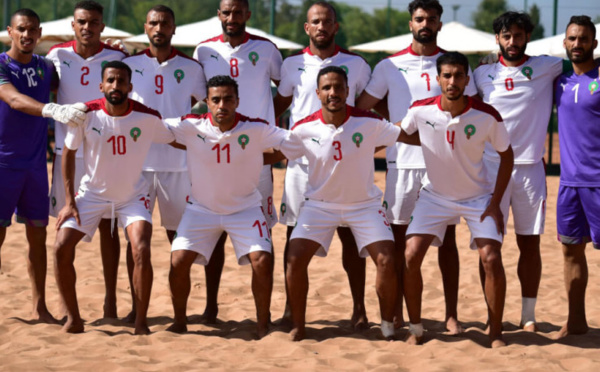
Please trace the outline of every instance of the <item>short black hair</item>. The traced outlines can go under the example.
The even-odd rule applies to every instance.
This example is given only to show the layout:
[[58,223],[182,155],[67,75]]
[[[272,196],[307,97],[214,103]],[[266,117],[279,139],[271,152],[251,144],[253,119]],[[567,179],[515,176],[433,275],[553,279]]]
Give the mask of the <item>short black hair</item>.
[[214,87],[219,87],[226,86],[233,87],[235,92],[236,97],[239,97],[239,93],[238,84],[234,79],[227,75],[216,75],[209,79],[207,83],[207,98],[208,96],[208,92],[209,88]]
[[524,30],[528,35],[533,31],[534,27],[533,23],[530,16],[528,14],[521,12],[508,11],[497,17],[493,22],[493,29],[495,34],[498,35],[504,30],[509,30],[511,26],[515,25],[520,28]]
[[439,17],[441,18],[443,12],[443,8],[441,4],[440,4],[438,0],[414,0],[408,4],[408,10],[412,18],[413,13],[418,9],[429,10],[433,9],[437,11]]
[[[250,8],[249,5],[249,1],[247,0],[233,0],[231,1],[240,2],[248,9]],[[220,7],[221,3],[225,0],[221,0],[219,3],[219,9],[220,11]]]
[[436,66],[438,77],[441,72],[442,65],[456,65],[463,66],[465,74],[468,74],[469,68],[469,63],[467,57],[463,54],[459,52],[446,52],[437,59]]
[[348,79],[346,71],[340,67],[336,66],[327,66],[319,71],[317,77],[317,85],[318,89],[320,86],[320,80],[321,76],[322,76],[329,73],[335,73],[342,76],[343,77],[346,84],[347,86],[348,82]]
[[79,2],[75,4],[74,9],[74,11],[81,9],[89,11],[95,11],[103,15],[103,6],[97,2],[92,0],[85,0]]
[[113,60],[114,61],[109,61],[105,63],[102,65],[101,76],[101,80],[104,81],[104,73],[106,69],[111,68],[126,70],[128,73],[129,78],[129,82],[131,82],[132,71],[130,67],[125,63],[121,61]]
[[27,8],[23,8],[14,12],[11,17],[11,23],[12,25],[12,20],[17,16],[22,16],[30,18],[33,18],[37,20],[38,26],[40,25],[41,21],[39,16],[36,12],[31,9]]
[[324,7],[328,9],[333,13],[334,17],[334,21],[337,22],[337,12],[334,6],[330,3],[326,1],[321,0],[313,3],[309,8],[309,9],[313,7],[314,6],[319,6]]
[[566,28],[567,30],[571,24],[575,24],[581,26],[589,28],[592,31],[594,40],[596,37],[596,28],[590,17],[585,15],[580,15],[582,16],[572,16],[569,21]]
[[170,15],[174,23],[175,21],[175,15],[173,10],[167,6],[163,5],[157,5],[153,7],[147,12],[149,13],[153,11],[159,13],[166,13]]

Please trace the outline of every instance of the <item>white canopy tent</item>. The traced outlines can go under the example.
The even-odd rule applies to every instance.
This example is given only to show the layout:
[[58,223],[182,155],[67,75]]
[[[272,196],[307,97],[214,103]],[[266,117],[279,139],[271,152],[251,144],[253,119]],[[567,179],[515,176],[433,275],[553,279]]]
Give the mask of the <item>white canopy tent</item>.
[[[39,25],[42,27],[42,35],[34,51],[37,54],[46,54],[52,46],[58,43],[69,41],[74,39],[74,32],[71,25],[73,18],[72,16],[66,18],[48,22],[44,22]],[[102,41],[108,38],[117,39],[123,39],[133,36],[130,33],[106,26],[101,36]],[[6,30],[1,32],[0,33],[0,42],[8,45],[12,42]]]
[[[172,39],[172,45],[178,47],[195,47],[201,42],[221,34],[222,30],[221,23],[217,16],[206,20],[189,24],[177,26],[175,34]],[[273,42],[280,49],[288,49],[293,50],[302,48],[302,45],[293,42],[288,40],[271,35],[261,30],[248,27],[246,27],[247,32],[259,36],[266,38]],[[145,33],[123,40],[128,49],[136,49],[133,44],[149,44],[148,37]]]
[[[527,55],[550,55],[565,58],[567,58],[565,50],[563,45],[563,41],[565,37],[565,33],[541,39],[528,43],[526,51]],[[600,57],[600,48],[596,48],[594,52],[594,57]],[[597,30],[600,31],[600,23],[595,25]]]
[[[443,25],[437,37],[437,43],[440,48],[449,51],[458,51],[465,54],[486,53],[498,50],[495,40],[495,35],[467,27],[458,22],[451,22]],[[352,46],[348,49],[357,51],[370,52],[386,52],[392,54],[404,49],[411,44],[413,37],[412,33],[398,36],[358,45]]]

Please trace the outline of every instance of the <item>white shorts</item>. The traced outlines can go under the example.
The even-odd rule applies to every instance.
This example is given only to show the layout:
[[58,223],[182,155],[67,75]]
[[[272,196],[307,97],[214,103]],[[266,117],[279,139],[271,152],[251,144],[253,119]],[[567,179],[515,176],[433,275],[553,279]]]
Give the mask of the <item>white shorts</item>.
[[406,235],[422,234],[435,235],[432,245],[440,247],[442,244],[447,225],[458,218],[463,217],[466,221],[471,233],[470,244],[471,249],[477,249],[474,239],[481,238],[492,239],[502,243],[503,239],[503,234],[498,234],[495,222],[491,217],[486,217],[481,223],[480,218],[483,213],[489,204],[492,195],[487,195],[479,198],[463,202],[451,201],[439,197],[424,189],[421,191],[420,196],[416,203],[411,222],[408,226]]
[[185,210],[175,238],[172,245],[172,251],[187,250],[198,253],[195,263],[207,265],[210,260],[216,243],[224,231],[228,234],[232,242],[239,265],[250,264],[248,253],[259,251],[271,252],[271,239],[264,215],[259,207],[253,207],[230,215],[221,215],[200,210],[188,206]]
[[[504,194],[501,204],[501,209],[505,219],[505,227],[507,224],[509,212],[509,208],[512,208],[515,233],[521,235],[540,235],[544,233],[547,192],[545,166],[542,160],[535,164],[515,164],[512,171],[511,178]],[[495,183],[499,166],[498,162],[491,161],[486,159],[485,164],[488,170],[488,175],[493,185]]]
[[150,186],[148,192],[150,200],[150,212],[152,213],[154,209],[156,201],[158,200],[161,224],[166,230],[175,231],[178,226],[186,206],[186,198],[190,193],[191,185],[187,171],[179,172],[165,172],[143,171],[142,174]]
[[288,226],[295,226],[299,215],[300,208],[304,203],[308,182],[308,165],[291,160],[288,163],[285,176],[284,189],[281,203],[280,214],[280,222]]
[[315,254],[322,257],[326,256],[334,234],[338,226],[343,225],[350,228],[356,241],[360,257],[368,257],[369,253],[363,248],[375,242],[389,240],[394,240],[390,225],[382,208],[378,203],[357,209],[346,210],[323,208],[322,203],[309,200],[305,202],[300,212],[297,225],[294,229],[290,239],[301,238],[314,241],[322,245]]
[[273,227],[277,224],[278,220],[276,209],[273,202],[273,180],[272,167],[269,165],[262,168],[259,181],[258,190],[262,197],[262,206],[263,212],[267,221],[269,228]]
[[80,190],[75,199],[79,214],[81,225],[77,225],[75,218],[70,218],[62,224],[61,228],[69,227],[85,233],[84,241],[90,242],[102,218],[105,218],[111,215],[112,219],[117,218],[120,226],[124,228],[137,221],[145,221],[152,224],[151,214],[149,210],[149,201],[147,195],[140,195],[125,202],[111,202],[92,194]]
[[[52,183],[49,197],[50,203],[49,214],[54,217],[57,217],[59,212],[66,205],[66,195],[63,178],[62,165],[62,154],[56,154],[54,158],[53,165]],[[76,158],[75,165],[74,189],[78,190],[82,178],[85,174],[85,169],[83,161],[83,158]]]

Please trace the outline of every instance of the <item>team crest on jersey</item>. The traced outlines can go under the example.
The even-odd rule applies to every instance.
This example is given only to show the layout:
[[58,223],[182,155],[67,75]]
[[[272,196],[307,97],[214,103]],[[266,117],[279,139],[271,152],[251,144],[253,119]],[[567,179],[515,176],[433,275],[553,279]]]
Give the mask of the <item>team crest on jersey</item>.
[[382,205],[387,212],[388,209],[388,205],[387,201],[384,200]]
[[254,66],[255,66],[259,59],[259,54],[253,51],[249,53],[248,57]]
[[588,88],[589,90],[591,95],[593,95],[595,91],[597,91],[599,87],[599,83],[598,82],[594,80],[595,81],[590,82],[589,86],[588,84]]
[[141,129],[138,127],[135,127],[130,130],[130,135],[133,139],[135,143],[137,140],[141,135]]
[[476,129],[474,125],[470,124],[464,128],[464,132],[466,135],[467,139],[468,139],[476,133]]
[[238,143],[241,145],[242,149],[243,150],[244,150],[246,146],[249,142],[249,137],[245,134],[243,134],[238,137]]
[[356,145],[357,149],[358,148],[360,147],[360,144],[363,140],[363,135],[359,132],[357,132],[352,135],[352,140]]
[[285,215],[287,207],[285,203],[282,203],[280,209],[281,217],[283,217]]
[[523,75],[527,77],[530,81],[531,80],[533,72],[533,69],[529,66],[525,66],[521,71]]
[[347,76],[349,72],[349,71],[348,67],[344,65],[340,65],[342,66],[338,66],[346,73]]
[[37,68],[37,73],[41,80],[42,79],[43,81],[44,77],[44,72],[42,68],[40,67]]
[[185,75],[183,71],[184,70],[178,69],[174,71],[174,77],[175,77],[178,83],[179,83],[184,79]]

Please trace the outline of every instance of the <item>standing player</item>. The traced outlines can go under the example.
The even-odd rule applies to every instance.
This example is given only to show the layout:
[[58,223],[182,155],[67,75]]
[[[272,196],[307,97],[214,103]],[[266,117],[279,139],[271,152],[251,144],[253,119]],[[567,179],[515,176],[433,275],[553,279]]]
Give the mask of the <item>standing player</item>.
[[[435,61],[446,52],[437,47],[437,34],[442,28],[441,17],[443,9],[437,0],[413,0],[408,7],[411,19],[409,26],[413,35],[412,44],[407,48],[379,62],[375,68],[369,84],[357,102],[357,108],[369,110],[387,96],[389,117],[392,122],[399,122],[405,115],[412,102],[441,94],[439,85],[435,83],[434,78],[437,74]],[[395,326],[402,327],[402,272],[404,265],[405,236],[412,212],[420,190],[426,181],[425,164],[421,148],[400,143],[388,148],[386,152],[387,164],[386,186],[384,202],[393,229],[396,247],[396,263],[400,281],[398,301],[396,309]],[[459,261],[455,238],[455,225],[457,220],[450,223],[438,252],[438,259],[443,279],[446,305],[446,328],[454,335],[463,331],[457,317],[457,308],[459,277]],[[475,82],[470,82],[465,91],[466,95],[476,95]]]
[[[152,232],[151,217],[147,195],[148,186],[141,174],[144,161],[152,143],[170,143],[175,139],[164,125],[158,112],[127,98],[132,88],[130,81],[131,69],[122,61],[110,61],[102,67],[102,81],[100,88],[105,98],[88,102],[89,110],[84,125],[76,128],[69,128],[63,151],[63,176],[66,193],[66,206],[60,211],[57,221],[58,231],[55,244],[55,274],[60,293],[67,309],[67,321],[63,328],[66,333],[83,333],[84,325],[79,313],[75,287],[76,277],[74,266],[75,246],[85,236],[91,239],[102,217],[108,214],[113,222],[116,216],[126,230],[132,246],[134,261],[133,282],[136,298],[135,334],[148,334],[147,313],[153,279],[153,273],[150,257],[150,243]],[[77,191],[74,184],[75,164],[75,152],[83,145],[85,174]]]
[[568,57],[572,63],[574,71],[561,74],[555,86],[555,100],[558,111],[558,117],[561,163],[560,185],[557,203],[557,230],[559,238],[563,245],[564,265],[564,277],[568,301],[568,319],[566,325],[557,333],[559,338],[571,334],[582,334],[588,331],[585,309],[585,295],[588,278],[588,270],[585,252],[586,243],[592,241],[594,248],[600,249],[600,154],[598,150],[600,134],[600,79],[597,66],[593,59],[593,51],[597,46],[596,29],[589,16],[573,16],[567,26],[564,44]]
[[[206,84],[202,67],[197,62],[171,46],[171,39],[175,32],[175,15],[171,9],[163,5],[156,5],[148,13],[144,27],[150,43],[149,48],[124,60],[133,71],[132,81],[133,87],[131,98],[158,111],[162,117],[171,118],[180,117],[190,112],[194,103],[205,98],[206,92]],[[166,230],[169,241],[172,242],[186,205],[186,199],[190,191],[190,182],[187,171],[185,152],[165,144],[153,144],[143,167],[143,174],[149,184],[150,208],[152,212],[157,199],[160,207],[161,224]],[[127,265],[131,283],[133,265],[130,244],[127,246]],[[135,307],[127,318],[132,321],[135,314]],[[136,299],[133,291],[131,299]],[[134,286],[130,285],[132,292]]]
[[[193,56],[203,66],[206,80],[218,75],[229,75],[239,84],[240,105],[237,112],[252,118],[260,118],[268,121],[269,125],[275,125],[275,120],[271,88],[271,81],[278,85],[280,79],[281,55],[276,46],[268,40],[245,32],[245,25],[251,15],[248,0],[222,0],[217,14],[222,24],[223,34],[198,44]],[[203,318],[210,323],[215,323],[218,311],[217,300],[219,283],[224,263],[224,239],[221,239],[213,255],[210,263],[206,266],[207,286],[207,303]],[[276,224],[277,216],[272,200],[273,184],[271,166],[265,166],[262,171],[259,186],[259,191],[263,197],[262,206],[270,228]]]
[[[286,58],[281,67],[281,80],[274,102],[276,118],[280,116],[291,104],[291,125],[317,111],[322,106],[316,92],[316,77],[320,69],[327,66],[338,66],[347,71],[350,89],[346,104],[354,106],[354,99],[363,91],[370,78],[370,68],[363,58],[340,48],[334,41],[339,26],[335,9],[330,3],[323,1],[315,2],[308,10],[305,30],[311,42],[302,52]],[[369,327],[364,304],[365,269],[365,259],[358,256],[355,239],[347,227],[338,227],[338,234],[342,242],[343,254],[343,265],[349,280],[354,303],[351,321],[355,328],[360,329]],[[295,161],[289,160],[287,167],[279,221],[287,225],[286,244],[284,252],[284,269],[291,234],[297,221],[298,212],[303,201],[308,181],[307,159],[303,157]],[[287,306],[285,318],[289,317]]]
[[[522,310],[520,326],[529,331],[535,331],[535,307],[541,275],[540,234],[544,233],[546,197],[545,167],[543,157],[547,127],[552,108],[553,81],[563,70],[563,59],[547,56],[526,56],[525,51],[534,26],[526,13],[506,12],[494,20],[493,27],[501,53],[500,59],[497,63],[479,66],[474,72],[477,88],[483,101],[491,105],[499,111],[506,125],[514,151],[515,166],[502,203],[503,216],[508,219],[509,206],[512,206],[517,243],[520,253],[518,265],[518,274],[521,285],[522,301]],[[486,165],[491,168],[490,176],[497,174],[493,170],[498,168],[499,158],[494,149],[487,145],[485,152]]]
[[[68,104],[90,101],[102,97],[101,92],[97,88],[101,82],[101,69],[104,62],[115,60],[121,60],[125,57],[125,53],[100,41],[101,33],[105,26],[103,22],[103,6],[94,1],[82,1],[75,4],[72,25],[75,35],[75,40],[53,46],[47,56],[54,64],[60,78],[61,83],[57,92],[57,103],[62,104]],[[106,293],[104,303],[104,318],[117,318],[116,292],[117,278],[120,251],[120,246],[118,232],[116,228],[111,232],[111,219],[104,219],[99,223],[101,253],[104,275]],[[52,186],[50,196],[50,214],[56,217],[65,204],[65,192],[62,179],[62,154],[67,127],[62,123],[58,122],[55,129],[55,156],[53,167]],[[75,187],[78,187],[84,172],[82,151],[78,151],[76,155],[76,162]]]
[[42,322],[51,323],[57,322],[47,309],[45,299],[45,286],[47,266],[46,242],[46,227],[48,223],[48,183],[46,161],[48,122],[43,118],[48,117],[67,122],[77,119],[82,122],[86,115],[76,108],[48,103],[51,88],[55,88],[58,81],[52,62],[32,53],[41,35],[40,20],[38,15],[30,9],[19,9],[13,15],[7,28],[12,47],[5,53],[0,54],[0,177],[4,180],[0,185],[0,248],[6,236],[6,228],[10,226],[13,214],[17,215],[17,222],[24,223],[29,250],[27,265],[32,286],[33,318]]
[[[415,206],[407,233],[404,280],[404,290],[410,322],[407,342],[411,344],[421,344],[424,329],[421,323],[421,306],[423,283],[420,267],[428,248],[432,243],[439,246],[442,242],[448,222],[461,217],[465,218],[471,232],[471,247],[478,250],[486,276],[485,292],[490,324],[489,334],[492,347],[503,346],[502,333],[502,319],[506,288],[506,280],[502,263],[501,252],[504,224],[500,203],[505,189],[509,181],[513,163],[513,156],[508,134],[501,117],[493,107],[463,95],[469,80],[467,58],[459,52],[449,52],[437,59],[438,82],[443,95],[415,102],[402,121],[402,128],[408,135],[418,132],[427,170],[429,182],[422,190]],[[490,181],[483,160],[483,151],[486,143],[490,143],[500,156],[500,161],[495,186]]]
[[252,290],[256,303],[258,339],[268,333],[269,311],[273,280],[270,232],[264,214],[261,210],[261,196],[257,189],[261,170],[263,166],[263,151],[278,147],[290,132],[270,125],[265,121],[246,117],[235,112],[239,102],[237,83],[229,76],[215,76],[208,81],[207,103],[210,113],[203,115],[190,115],[169,123],[178,143],[186,145],[190,177],[192,181],[190,198],[172,246],[171,267],[169,278],[175,315],[174,323],[168,330],[175,332],[187,332],[186,305],[190,290],[190,269],[194,262],[204,265],[209,262],[216,244],[223,232],[228,233],[232,240],[239,264],[252,264]]

